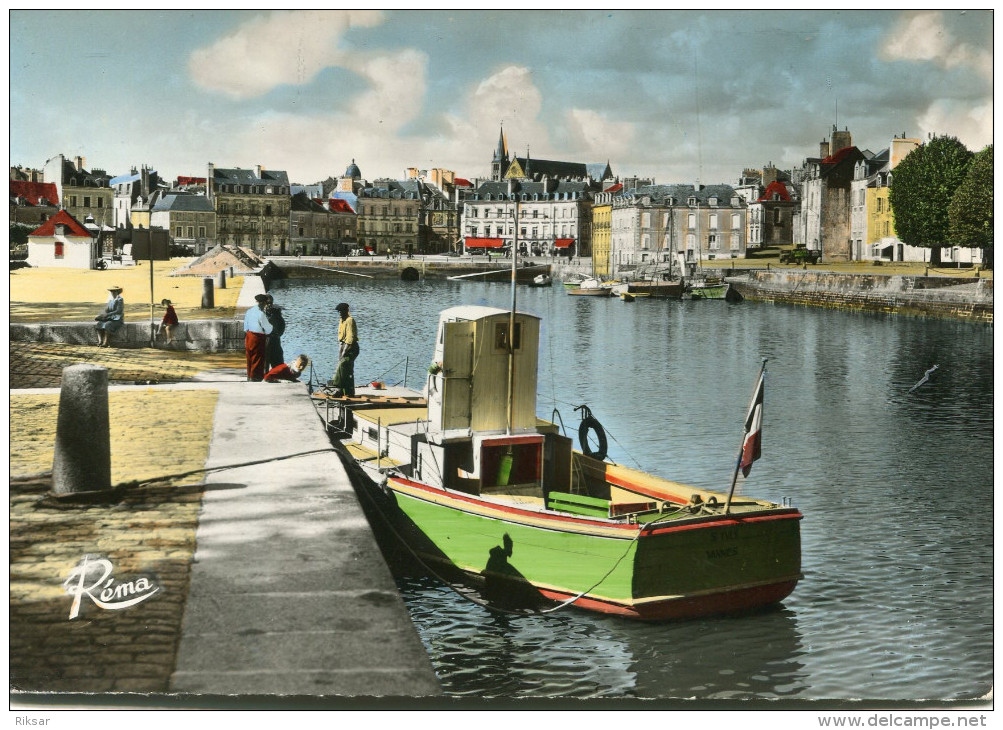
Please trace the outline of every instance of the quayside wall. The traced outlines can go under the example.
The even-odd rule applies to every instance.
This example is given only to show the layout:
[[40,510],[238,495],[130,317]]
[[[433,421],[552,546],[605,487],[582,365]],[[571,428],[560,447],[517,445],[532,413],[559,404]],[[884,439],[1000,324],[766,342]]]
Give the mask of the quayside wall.
[[[511,260],[473,261],[469,259],[427,261],[422,259],[382,259],[374,257],[360,257],[353,259],[324,260],[320,259],[270,259],[267,279],[284,278],[331,278],[358,277],[401,280],[442,279],[459,276],[491,281],[511,281]],[[527,283],[540,273],[550,273],[550,265],[519,265],[517,269],[517,281]]]
[[993,324],[993,280],[956,277],[848,274],[815,270],[790,269],[780,271],[758,270],[725,278],[743,298],[754,301],[937,318],[956,319],[988,324]]
[[[168,346],[162,334],[156,338],[156,348],[168,350],[186,350],[202,352],[243,351],[244,347],[243,320],[235,319],[186,320],[179,324],[174,334],[175,342]],[[97,345],[97,335],[93,323],[65,322],[47,323],[9,323],[10,342],[43,342],[82,345]],[[128,349],[148,348],[150,344],[150,321],[126,321],[120,330],[109,337],[113,347]]]

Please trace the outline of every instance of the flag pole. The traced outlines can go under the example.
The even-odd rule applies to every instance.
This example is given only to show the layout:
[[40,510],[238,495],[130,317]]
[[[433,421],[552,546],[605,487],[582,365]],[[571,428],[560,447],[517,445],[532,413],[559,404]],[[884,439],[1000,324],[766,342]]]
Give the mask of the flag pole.
[[[743,429],[743,434],[737,458],[729,492],[725,505],[724,513],[729,515],[732,498],[736,487],[738,474],[740,469],[744,453],[746,438],[749,432],[747,427]],[[754,406],[760,383],[765,373],[766,364],[769,358],[763,358],[760,373],[756,380],[756,384],[753,396],[753,400],[750,404],[750,413]],[[748,423],[748,415],[745,423]]]

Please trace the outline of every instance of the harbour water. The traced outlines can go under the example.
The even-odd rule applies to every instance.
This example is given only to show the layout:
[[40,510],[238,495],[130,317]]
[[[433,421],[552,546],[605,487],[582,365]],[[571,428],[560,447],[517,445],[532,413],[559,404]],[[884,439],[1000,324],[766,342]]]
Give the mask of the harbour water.
[[[609,434],[610,459],[694,485],[727,490],[742,434],[742,423],[762,357],[768,358],[762,457],[740,489],[751,496],[790,501],[802,511],[803,580],[781,607],[751,615],[648,624],[567,609],[543,616],[519,617],[492,613],[426,577],[400,572],[399,586],[445,691],[452,696],[486,698],[614,698],[947,700],[983,697],[993,682],[993,331],[984,325],[739,302],[596,299],[570,296],[556,286],[544,289],[518,288],[518,308],[542,316],[538,415],[551,420],[555,408],[570,434],[577,431],[576,405],[587,404]],[[288,361],[301,351],[311,355],[318,379],[327,380],[336,366],[338,301],[349,302],[359,326],[361,346],[355,380],[398,382],[421,388],[431,358],[439,310],[458,304],[511,305],[509,285],[467,282],[394,282],[357,280],[279,282],[272,291],[289,324],[283,341]],[[908,392],[935,363],[939,367],[927,384]]]

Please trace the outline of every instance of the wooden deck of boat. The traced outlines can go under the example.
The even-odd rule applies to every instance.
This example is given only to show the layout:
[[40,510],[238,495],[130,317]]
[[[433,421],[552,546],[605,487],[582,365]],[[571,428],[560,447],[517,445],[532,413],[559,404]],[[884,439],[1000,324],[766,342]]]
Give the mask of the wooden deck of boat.
[[423,406],[384,408],[376,408],[368,410],[359,410],[354,413],[356,418],[374,423],[378,422],[383,426],[392,426],[404,423],[422,421],[427,418],[427,407]]

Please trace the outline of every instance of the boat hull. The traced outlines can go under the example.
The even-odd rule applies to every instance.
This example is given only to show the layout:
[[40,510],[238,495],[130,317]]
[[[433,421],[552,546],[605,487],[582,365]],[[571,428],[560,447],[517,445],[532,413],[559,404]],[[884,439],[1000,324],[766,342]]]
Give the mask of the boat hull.
[[397,534],[432,570],[453,573],[458,570],[476,581],[485,582],[491,594],[503,597],[569,602],[579,608],[644,620],[663,620],[742,611],[779,602],[791,593],[800,577],[800,512],[787,508],[748,517],[724,516],[675,525],[649,526],[555,514],[497,503],[392,477],[376,500]]
[[575,287],[565,289],[569,295],[580,296],[606,297],[607,298],[612,296],[612,289],[607,287],[598,287],[590,288]]
[[627,284],[627,292],[631,294],[638,295],[650,296],[658,298],[675,299],[681,299],[683,295],[685,287],[683,283],[678,281],[672,282],[638,281]]
[[690,299],[708,299],[723,300],[727,298],[730,286],[727,282],[722,284],[694,287],[690,291]]

